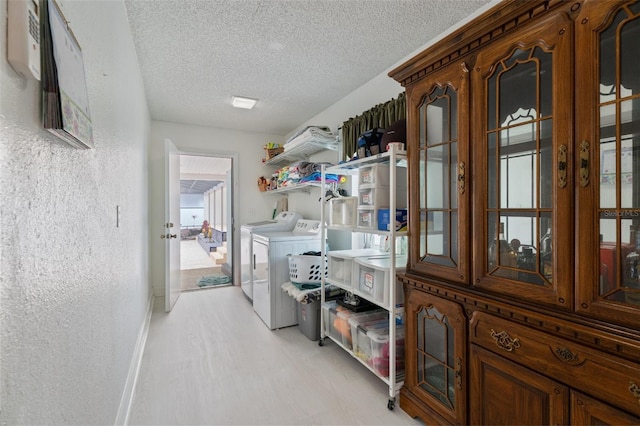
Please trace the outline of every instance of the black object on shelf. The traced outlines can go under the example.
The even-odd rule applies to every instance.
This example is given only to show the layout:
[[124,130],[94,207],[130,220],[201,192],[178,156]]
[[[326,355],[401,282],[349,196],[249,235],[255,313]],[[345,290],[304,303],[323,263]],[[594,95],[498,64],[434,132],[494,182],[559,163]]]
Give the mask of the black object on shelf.
[[378,307],[377,305],[364,299],[362,299],[357,296],[347,293],[344,297],[337,299],[337,304],[357,313],[377,309]]

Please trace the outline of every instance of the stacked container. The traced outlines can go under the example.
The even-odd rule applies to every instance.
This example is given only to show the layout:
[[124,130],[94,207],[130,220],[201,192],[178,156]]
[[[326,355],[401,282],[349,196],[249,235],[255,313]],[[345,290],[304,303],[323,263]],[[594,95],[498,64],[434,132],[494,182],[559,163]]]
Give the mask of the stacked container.
[[387,311],[378,308],[370,311],[357,313],[340,306],[335,300],[326,302],[322,305],[324,322],[324,326],[326,333],[338,342],[341,342],[344,347],[350,350],[353,350],[353,341],[352,330],[350,320],[359,321],[358,318],[363,319],[369,316],[373,317],[382,317],[388,315]]
[[357,227],[369,230],[378,230],[378,210],[389,208],[391,190],[395,193],[396,205],[396,209],[406,209],[407,205],[406,168],[396,168],[396,184],[394,188],[390,188],[390,184],[389,165],[383,164],[375,164],[360,168],[358,187],[358,204]]
[[[389,302],[390,286],[395,285],[396,290],[396,301],[402,300],[403,295],[402,291],[402,287],[395,284],[395,277],[390,277],[391,258],[387,254],[386,256],[368,257],[359,257],[354,259],[355,269],[354,271],[357,284],[357,290],[364,295],[373,298],[374,302],[389,309]],[[406,265],[407,261],[406,256],[397,256],[395,260],[396,272],[403,272],[405,267],[396,265]]]
[[[378,329],[374,328],[367,331],[367,337],[371,346],[371,357],[367,362],[380,376],[389,377],[389,367],[390,363],[389,354],[389,347],[390,341],[388,328],[384,329],[380,328]],[[396,363],[396,375],[401,377],[404,373],[405,367],[404,359],[405,345],[405,331],[404,327],[396,327],[396,351],[395,355]]]
[[358,198],[354,196],[352,197],[340,197],[329,199],[329,226],[351,228],[356,227]]
[[357,272],[356,265],[354,260],[359,257],[380,256],[384,256],[385,253],[376,249],[353,249],[351,250],[341,250],[331,251],[327,253],[328,261],[328,278],[340,287],[348,290],[353,287],[353,278],[357,276]]

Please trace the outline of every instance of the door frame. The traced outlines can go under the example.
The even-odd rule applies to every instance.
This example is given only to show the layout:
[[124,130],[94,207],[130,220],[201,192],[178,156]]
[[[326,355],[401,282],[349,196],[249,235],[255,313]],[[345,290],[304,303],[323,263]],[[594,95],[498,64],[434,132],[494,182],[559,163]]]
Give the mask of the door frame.
[[[238,153],[221,152],[214,150],[201,149],[193,150],[184,150],[179,148],[179,155],[186,155],[208,157],[229,158],[231,162],[232,188],[227,189],[231,192],[231,216],[228,220],[227,225],[231,232],[227,231],[227,240],[231,237],[232,255],[232,281],[233,285],[240,285],[240,265],[238,261],[240,257],[239,245],[240,237],[240,228],[237,226],[235,217],[238,217],[238,204],[237,200],[239,176]],[[168,188],[165,187],[165,195]]]

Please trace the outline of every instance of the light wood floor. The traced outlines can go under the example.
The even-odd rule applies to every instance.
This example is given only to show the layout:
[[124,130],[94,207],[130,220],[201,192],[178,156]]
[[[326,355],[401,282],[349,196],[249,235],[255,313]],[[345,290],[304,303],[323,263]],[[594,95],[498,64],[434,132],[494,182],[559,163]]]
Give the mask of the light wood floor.
[[163,313],[164,300],[156,299],[129,420],[131,425],[422,425],[419,421],[410,418],[397,404],[393,411],[387,410],[388,386],[328,338],[323,347],[305,337],[296,326],[273,331],[269,330],[255,313],[239,287],[231,286],[192,292],[183,292],[171,313]]

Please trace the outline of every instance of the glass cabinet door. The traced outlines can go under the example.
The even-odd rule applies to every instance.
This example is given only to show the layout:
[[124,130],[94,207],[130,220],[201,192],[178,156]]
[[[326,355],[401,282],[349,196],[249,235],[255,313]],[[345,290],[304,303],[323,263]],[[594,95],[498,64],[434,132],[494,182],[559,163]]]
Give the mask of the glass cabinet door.
[[466,365],[465,354],[467,330],[465,316],[461,305],[414,289],[409,290],[406,332],[406,348],[407,374],[405,378],[405,386],[423,401],[430,401],[429,406],[441,416],[453,424],[466,424]]
[[464,64],[452,65],[412,86],[407,95],[408,103],[409,154],[410,220],[411,239],[409,261],[409,269],[424,275],[430,275],[465,283],[469,280],[468,222],[469,206],[468,124],[469,120],[468,72]]
[[577,310],[623,324],[640,327],[640,1],[610,2],[589,1],[585,3],[576,23],[577,65],[576,82],[576,124],[580,173],[578,189],[578,267]]
[[475,199],[474,232],[474,285],[528,300],[570,309],[572,305],[573,286],[572,229],[572,180],[569,172],[570,166],[572,127],[572,22],[565,16],[558,14],[529,27],[513,37],[503,39],[480,52],[472,74],[474,123],[473,134],[479,137],[472,145],[482,156],[476,158],[474,188]]

